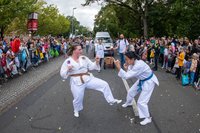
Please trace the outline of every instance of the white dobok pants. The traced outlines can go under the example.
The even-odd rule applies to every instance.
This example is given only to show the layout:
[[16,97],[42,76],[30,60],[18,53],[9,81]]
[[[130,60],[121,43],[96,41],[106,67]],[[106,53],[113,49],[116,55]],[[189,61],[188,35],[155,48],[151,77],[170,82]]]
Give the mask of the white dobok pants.
[[71,89],[73,96],[74,100],[73,98],[73,103],[74,111],[79,111],[83,109],[83,103],[84,93],[85,89],[91,89],[99,91],[103,93],[105,98],[108,103],[110,103],[114,101],[115,100],[113,96],[110,88],[107,82],[98,78],[94,77],[92,79],[85,83],[81,85],[76,85],[72,83],[71,84]]
[[142,86],[142,91],[140,92],[136,91],[138,90],[138,86],[137,86],[139,82],[139,80],[137,80],[129,90],[127,94],[126,100],[126,104],[132,104],[133,99],[139,92],[140,94],[140,95],[137,102],[137,106],[139,114],[140,119],[141,118],[145,118],[150,117],[148,106],[148,103],[149,101],[155,86],[155,83],[150,79],[146,81],[145,81]]

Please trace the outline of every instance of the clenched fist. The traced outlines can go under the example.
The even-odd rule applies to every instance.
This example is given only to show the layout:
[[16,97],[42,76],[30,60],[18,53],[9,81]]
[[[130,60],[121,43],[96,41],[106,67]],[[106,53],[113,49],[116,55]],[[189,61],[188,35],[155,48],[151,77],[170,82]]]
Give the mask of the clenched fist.
[[68,65],[67,67],[68,71],[72,71],[73,66],[72,65]]
[[118,72],[121,68],[121,64],[119,60],[114,60],[115,65],[118,70]]

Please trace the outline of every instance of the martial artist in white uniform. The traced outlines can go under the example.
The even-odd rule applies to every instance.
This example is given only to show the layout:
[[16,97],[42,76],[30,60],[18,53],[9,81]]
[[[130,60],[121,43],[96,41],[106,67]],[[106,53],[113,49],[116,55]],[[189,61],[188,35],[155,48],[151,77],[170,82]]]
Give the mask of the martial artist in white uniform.
[[139,123],[142,125],[146,125],[146,124],[151,122],[151,118],[149,113],[148,104],[149,101],[153,91],[155,87],[155,85],[159,85],[158,79],[157,78],[150,68],[144,61],[140,60],[139,59],[137,55],[133,52],[126,52],[125,55],[126,63],[124,64],[124,68],[126,68],[126,70],[121,69],[120,64],[120,63],[118,60],[114,62],[116,66],[119,71],[118,76],[124,79],[129,79],[134,77],[138,79],[133,85],[130,89],[127,94],[126,101],[122,106],[122,107],[126,107],[132,105],[133,98],[139,93],[140,93],[140,95],[138,99],[137,104],[139,115],[140,118],[144,118],[145,119],[141,122]]
[[[102,40],[97,40],[99,41],[97,45],[96,46],[96,57],[97,55],[100,59],[100,64],[99,62],[100,66],[100,70],[101,68],[101,65],[103,61],[104,57],[104,45],[102,44]],[[99,73],[101,71],[99,70],[98,70]]]
[[89,73],[88,70],[98,70],[100,69],[99,62],[99,58],[96,58],[96,61],[94,62],[91,61],[88,57],[81,55],[82,51],[82,49],[80,45],[74,45],[70,51],[69,58],[66,59],[62,65],[60,72],[60,74],[63,79],[67,79],[70,75],[70,81],[71,89],[74,99],[73,98],[74,115],[75,117],[79,117],[79,110],[80,112],[83,108],[83,103],[84,93],[85,89],[91,89],[99,91],[103,93],[106,100],[111,105],[115,103],[121,103],[122,100],[118,100],[113,97],[111,90],[107,82],[93,76],[92,73]]

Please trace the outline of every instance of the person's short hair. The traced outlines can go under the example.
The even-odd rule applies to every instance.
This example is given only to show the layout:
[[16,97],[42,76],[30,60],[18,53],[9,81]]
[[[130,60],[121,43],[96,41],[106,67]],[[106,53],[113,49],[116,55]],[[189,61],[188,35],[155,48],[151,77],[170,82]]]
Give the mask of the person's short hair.
[[135,59],[140,60],[140,59],[139,55],[132,51],[129,51],[125,53],[126,54],[124,55],[130,59]]

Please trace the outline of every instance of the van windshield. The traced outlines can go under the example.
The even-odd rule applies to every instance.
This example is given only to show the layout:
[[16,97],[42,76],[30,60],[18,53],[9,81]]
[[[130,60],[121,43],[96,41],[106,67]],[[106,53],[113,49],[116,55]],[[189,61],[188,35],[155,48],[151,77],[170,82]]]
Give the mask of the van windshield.
[[96,38],[97,42],[98,40],[102,40],[103,43],[112,43],[112,42],[111,38],[101,37]]

